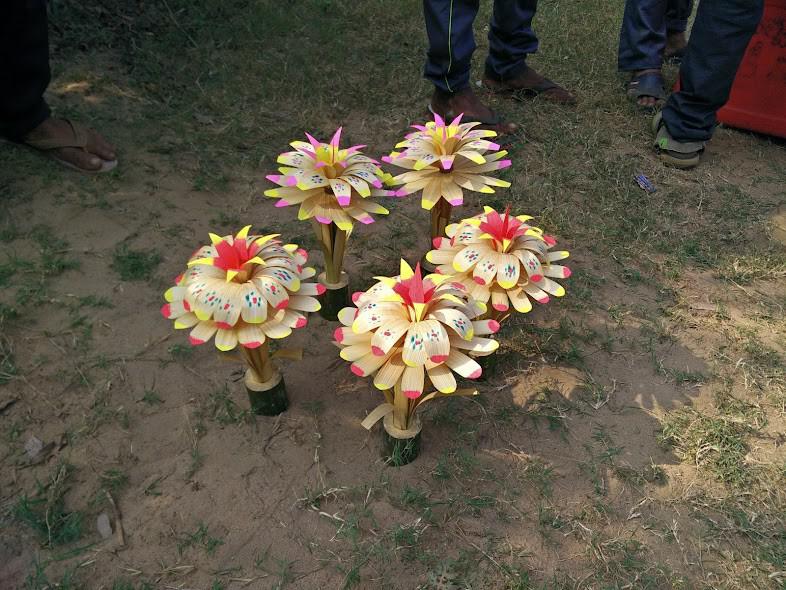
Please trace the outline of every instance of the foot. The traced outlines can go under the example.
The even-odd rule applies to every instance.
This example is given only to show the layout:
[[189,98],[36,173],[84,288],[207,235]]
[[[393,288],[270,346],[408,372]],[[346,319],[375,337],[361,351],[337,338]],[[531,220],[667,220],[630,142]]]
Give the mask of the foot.
[[646,69],[642,70],[634,71],[631,79],[628,84],[627,89],[628,96],[635,99],[638,106],[645,108],[654,108],[664,99],[665,95],[662,75],[660,69]]
[[546,100],[561,104],[576,104],[577,100],[575,96],[563,87],[548,79],[529,66],[518,74],[509,78],[501,78],[495,75],[487,69],[482,83],[491,90],[496,92],[511,93],[517,98],[524,97],[542,96]]
[[664,52],[664,62],[682,57],[687,46],[687,38],[684,31],[680,31],[676,32],[672,31],[667,34],[666,46]]
[[67,166],[83,172],[92,173],[111,170],[116,164],[116,149],[95,131],[65,119],[48,118],[22,139],[22,143],[46,153]]
[[698,165],[700,161],[700,157],[705,148],[706,142],[702,141],[679,141],[674,139],[669,132],[662,119],[662,113],[658,112],[655,116],[652,124],[655,135],[654,146],[656,149],[658,157],[665,165],[683,169],[689,169]]
[[433,113],[439,114],[443,119],[450,120],[464,112],[463,122],[477,121],[481,123],[481,127],[495,131],[499,135],[514,134],[518,128],[516,124],[502,121],[499,116],[482,102],[470,87],[454,93],[446,93],[436,89],[433,94],[428,109]]

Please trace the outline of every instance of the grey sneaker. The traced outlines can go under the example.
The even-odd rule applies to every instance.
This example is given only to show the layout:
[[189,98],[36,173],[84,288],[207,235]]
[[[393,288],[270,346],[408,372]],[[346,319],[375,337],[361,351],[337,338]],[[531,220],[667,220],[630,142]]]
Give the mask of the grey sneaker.
[[704,141],[682,142],[675,140],[670,134],[662,120],[662,112],[659,111],[654,117],[652,127],[655,135],[654,146],[657,152],[658,158],[667,165],[682,169],[689,169],[698,165],[700,161],[700,155],[704,151],[706,144]]

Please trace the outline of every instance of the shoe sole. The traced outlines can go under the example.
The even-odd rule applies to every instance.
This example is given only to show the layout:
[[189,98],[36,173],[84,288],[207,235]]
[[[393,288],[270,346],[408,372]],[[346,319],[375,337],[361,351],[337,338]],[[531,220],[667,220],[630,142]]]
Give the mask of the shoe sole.
[[665,165],[680,169],[690,169],[696,167],[700,162],[700,155],[698,154],[689,158],[681,158],[675,157],[666,152],[659,151],[657,156]]

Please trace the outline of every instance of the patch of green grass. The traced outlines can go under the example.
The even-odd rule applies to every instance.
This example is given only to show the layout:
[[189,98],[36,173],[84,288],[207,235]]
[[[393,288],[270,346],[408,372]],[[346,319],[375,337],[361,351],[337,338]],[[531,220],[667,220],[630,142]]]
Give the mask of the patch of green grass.
[[194,353],[194,348],[190,346],[186,345],[178,344],[174,344],[168,347],[168,351],[172,359],[179,362],[186,361],[192,357]]
[[24,494],[18,499],[12,510],[14,517],[30,527],[37,535],[42,545],[49,548],[67,544],[79,539],[82,534],[82,527],[83,515],[80,511],[70,511],[66,509],[64,497],[68,489],[68,482],[74,471],[73,467],[66,463],[60,461],[54,469],[46,483],[37,483],[36,490],[32,495]]
[[118,274],[123,281],[143,281],[150,280],[162,259],[160,254],[157,251],[149,249],[131,249],[125,244],[121,244],[114,251],[111,266]]
[[178,552],[182,555],[187,548],[196,547],[201,547],[207,555],[213,555],[218,547],[225,543],[222,539],[210,535],[207,526],[203,523],[199,523],[197,529],[192,533],[181,534],[178,539],[177,546]]
[[576,407],[557,391],[546,387],[541,389],[531,398],[527,402],[524,409],[526,414],[537,424],[539,421],[543,420],[547,423],[549,430],[558,432],[565,437],[567,429],[568,413]]
[[102,486],[109,491],[116,494],[122,490],[127,486],[129,480],[128,475],[121,470],[116,468],[113,468],[106,470],[102,473],[101,478]]
[[780,252],[760,253],[747,255],[724,261],[716,271],[717,276],[722,279],[744,285],[749,284],[756,280],[777,280],[786,277],[786,254]]
[[208,411],[210,418],[223,425],[243,423],[248,417],[249,412],[240,408],[231,398],[228,386],[224,385],[222,389],[216,390],[209,394],[208,403]]
[[[18,374],[18,370],[16,365],[14,351],[11,340],[0,334],[0,385],[7,383],[13,379]],[[2,322],[0,322],[0,326],[2,326]]]
[[62,590],[82,590],[84,587],[76,574],[77,574],[77,567],[68,568],[57,581],[51,581],[46,574],[46,568],[47,564],[42,564],[37,558],[33,563],[33,570],[26,575],[24,589],[27,590],[51,590],[55,589]]
[[730,486],[743,486],[751,481],[751,469],[746,463],[745,458],[748,452],[747,437],[750,431],[748,426],[724,417],[712,417],[699,412],[692,408],[682,408],[667,415],[663,423],[663,427],[659,439],[662,443],[672,446],[680,459],[693,463],[701,470],[706,470],[718,480]]
[[139,400],[144,403],[151,406],[158,405],[163,403],[163,401],[159,394],[153,389],[145,389],[142,398]]
[[16,274],[18,270],[23,269],[31,264],[14,256],[7,256],[7,261],[0,263],[0,287],[5,287],[9,285],[12,277]]
[[435,467],[432,471],[432,475],[435,479],[442,480],[465,477],[474,471],[478,464],[477,458],[469,450],[459,447],[443,451],[440,456]]

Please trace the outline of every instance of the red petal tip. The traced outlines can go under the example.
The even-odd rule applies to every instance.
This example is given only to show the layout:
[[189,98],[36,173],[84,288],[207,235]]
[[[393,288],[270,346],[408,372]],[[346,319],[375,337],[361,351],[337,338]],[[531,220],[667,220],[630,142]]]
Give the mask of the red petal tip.
[[277,310],[287,309],[289,303],[289,299],[286,299],[278,304],[276,307]]
[[195,346],[199,345],[204,344],[205,341],[199,339],[192,336],[189,336],[189,340],[190,344]]
[[317,292],[317,294],[320,295],[324,294],[326,291],[326,287],[323,285],[319,283],[317,283],[317,288],[316,286]]
[[352,294],[351,298],[353,303],[356,303],[363,294],[363,292],[356,292]]
[[446,361],[448,357],[447,355],[435,355],[430,358],[431,362],[438,364],[442,363]]
[[360,377],[361,377],[365,376],[363,371],[355,365],[353,365],[355,364],[351,365],[351,369],[352,373]]
[[477,370],[472,373],[467,377],[470,379],[475,379],[479,378],[482,374],[482,370],[483,369],[479,368]]
[[380,348],[376,346],[372,346],[372,353],[376,356],[384,356],[385,352]]
[[489,320],[488,325],[488,326],[492,333],[494,333],[498,332],[500,328],[500,324],[498,321],[494,320]]
[[170,319],[171,307],[172,306],[168,303],[161,307],[160,311],[164,318]]
[[404,393],[404,394],[407,398],[412,399],[417,399],[422,393],[421,391],[411,390],[407,390],[402,392]]
[[302,317],[298,319],[296,323],[295,326],[296,330],[297,329],[305,327],[308,323],[306,318]]
[[333,336],[335,341],[339,343],[341,343],[342,342],[344,338],[343,333],[343,329],[339,326],[334,332]]

